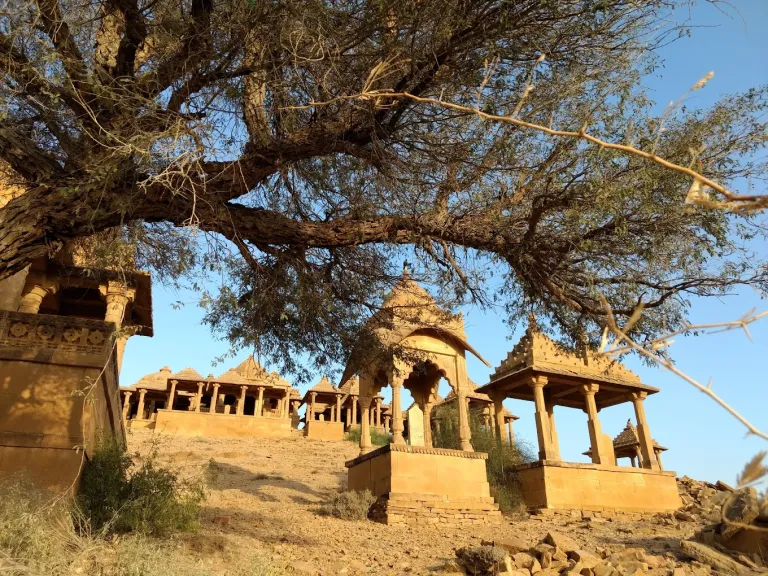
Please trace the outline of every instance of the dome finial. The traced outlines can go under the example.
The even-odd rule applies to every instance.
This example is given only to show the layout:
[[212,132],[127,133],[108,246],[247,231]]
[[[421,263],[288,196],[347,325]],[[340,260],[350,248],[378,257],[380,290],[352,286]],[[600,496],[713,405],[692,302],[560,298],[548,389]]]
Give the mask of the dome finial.
[[407,259],[406,258],[403,262],[403,278],[405,279],[409,278],[409,271],[408,267],[409,263]]

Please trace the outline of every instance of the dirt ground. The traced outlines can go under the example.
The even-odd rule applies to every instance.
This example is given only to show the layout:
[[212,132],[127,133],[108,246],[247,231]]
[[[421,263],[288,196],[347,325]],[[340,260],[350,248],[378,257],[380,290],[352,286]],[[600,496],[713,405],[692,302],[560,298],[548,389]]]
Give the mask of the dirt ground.
[[513,536],[535,545],[551,530],[563,532],[593,552],[618,544],[642,548],[653,555],[678,554],[680,540],[691,536],[701,526],[694,522],[669,522],[612,520],[608,522],[590,522],[553,518],[507,518],[501,526],[474,526],[458,529],[439,526],[387,526],[368,521],[346,521],[320,515],[317,508],[345,485],[346,471],[343,463],[357,455],[358,447],[349,442],[323,442],[306,439],[298,433],[288,439],[228,439],[172,437],[145,431],[130,431],[129,448],[132,452],[147,453],[153,443],[157,447],[160,460],[171,463],[190,474],[204,473],[211,459],[216,463],[210,482],[210,495],[204,506],[201,531],[183,538],[183,544],[215,573],[226,574],[228,565],[248,554],[266,558],[276,568],[290,572],[333,574],[369,573],[374,574],[430,574],[445,572],[459,547],[480,544],[481,540],[501,540]]

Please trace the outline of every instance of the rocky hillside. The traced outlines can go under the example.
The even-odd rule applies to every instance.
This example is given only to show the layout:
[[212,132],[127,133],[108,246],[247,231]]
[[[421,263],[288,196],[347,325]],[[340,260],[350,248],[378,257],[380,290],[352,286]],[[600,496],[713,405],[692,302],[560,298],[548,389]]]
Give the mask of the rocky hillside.
[[298,435],[288,439],[264,440],[215,439],[167,437],[136,430],[129,435],[129,449],[142,455],[155,445],[162,461],[171,463],[189,474],[206,474],[211,490],[204,509],[201,531],[181,539],[185,550],[214,574],[227,574],[227,567],[245,555],[258,555],[274,566],[277,574],[447,574],[508,572],[517,576],[566,574],[584,576],[744,574],[764,572],[764,558],[754,554],[730,553],[711,537],[710,546],[687,542],[708,531],[719,519],[718,507],[730,494],[729,488],[682,479],[680,485],[685,505],[679,512],[661,516],[575,518],[544,515],[507,518],[502,526],[474,526],[470,529],[434,526],[386,526],[368,521],[346,521],[319,514],[319,507],[345,486],[345,461],[357,455],[357,447],[351,443],[310,441]]

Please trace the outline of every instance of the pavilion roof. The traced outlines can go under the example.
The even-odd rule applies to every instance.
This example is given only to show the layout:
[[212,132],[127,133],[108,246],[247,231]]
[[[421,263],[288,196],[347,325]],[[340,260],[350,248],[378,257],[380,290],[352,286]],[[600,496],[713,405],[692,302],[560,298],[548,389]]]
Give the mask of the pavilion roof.
[[205,381],[204,377],[191,367],[186,367],[179,372],[168,376],[168,378],[177,380],[194,381],[198,382]]
[[170,368],[164,365],[159,371],[148,374],[139,379],[137,382],[130,386],[121,388],[123,390],[134,390],[141,389],[161,391],[167,390],[168,384],[167,385],[168,379],[172,376],[172,372]]
[[359,379],[355,376],[351,376],[343,382],[343,384],[338,388],[343,394],[359,395]]
[[209,377],[207,380],[214,383],[238,385],[243,386],[261,386],[275,388],[290,388],[291,384],[280,376],[277,372],[268,373],[252,356],[250,356],[237,366],[226,371],[218,377]]
[[[468,343],[462,313],[454,315],[440,307],[428,291],[410,277],[408,271],[404,269],[402,277],[385,297],[379,310],[366,322],[366,326],[385,349],[395,346],[414,333],[428,333],[446,341],[450,341],[460,348],[470,352],[490,367],[489,363]],[[346,382],[355,372],[353,366],[362,354],[363,350],[354,350],[342,377],[342,382]]]
[[532,321],[525,334],[493,373],[489,383],[479,388],[477,392],[492,393],[498,391],[511,398],[533,400],[532,390],[526,385],[526,376],[539,375],[547,376],[549,381],[545,391],[548,402],[559,405],[582,408],[584,403],[578,385],[596,382],[601,387],[595,397],[598,409],[627,401],[627,393],[634,392],[657,393],[659,389],[643,384],[637,375],[617,361],[592,350],[576,353],[565,349],[539,330]]

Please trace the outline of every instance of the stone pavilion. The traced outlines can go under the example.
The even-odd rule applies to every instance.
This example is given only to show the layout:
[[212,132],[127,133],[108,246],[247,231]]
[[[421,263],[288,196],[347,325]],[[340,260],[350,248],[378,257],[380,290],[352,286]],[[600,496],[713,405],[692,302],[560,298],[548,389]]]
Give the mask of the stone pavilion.
[[[439,308],[433,298],[404,271],[403,277],[384,300],[382,307],[368,322],[367,327],[380,346],[380,350],[353,350],[342,381],[357,373],[359,377],[360,403],[362,409],[360,455],[347,463],[349,488],[353,490],[369,489],[378,498],[370,514],[372,518],[389,524],[405,522],[447,522],[452,524],[500,521],[500,513],[490,493],[485,466],[486,454],[473,451],[467,412],[467,396],[471,391],[468,382],[465,353],[469,351],[485,362],[467,341],[462,316],[454,316]],[[432,446],[430,419],[441,378],[445,378],[456,393],[458,401],[460,450],[437,449]],[[370,437],[370,413],[373,400],[384,386],[392,386],[392,438],[390,444],[374,449]],[[424,446],[408,445],[404,442],[401,392],[403,386],[409,391],[423,414]]]
[[[629,458],[632,467],[643,467],[642,460],[642,451],[640,447],[640,439],[636,428],[629,419],[626,426],[619,435],[616,436],[613,441],[613,447],[615,458]],[[664,470],[661,459],[661,452],[669,450],[662,446],[653,439],[653,451],[660,470]],[[583,454],[591,458],[591,450],[587,450]]]
[[[355,376],[351,376],[345,380],[338,390],[343,394],[341,398],[341,420],[344,424],[344,430],[348,430],[352,427],[360,426],[362,415],[361,408],[359,402],[359,379]],[[378,429],[383,433],[385,431],[384,418],[385,418],[383,402],[383,396],[378,395],[373,398],[373,407],[369,413],[369,425]]]
[[167,433],[195,436],[236,437],[288,437],[297,422],[298,391],[276,373],[268,373],[252,357],[217,377],[211,375],[204,377],[190,367],[174,374],[167,368],[162,368],[159,372],[145,376],[132,386],[124,389],[123,416],[129,427],[146,427]]
[[[681,505],[674,473],[661,470],[656,454],[644,408],[644,399],[660,391],[641,382],[639,377],[616,361],[589,350],[579,354],[566,351],[541,332],[532,321],[522,338],[492,375],[490,382],[476,391],[488,395],[493,401],[497,428],[503,427],[503,400],[509,398],[534,402],[539,455],[539,461],[517,466],[523,497],[529,509],[623,512],[657,512],[678,509]],[[638,424],[636,430],[643,465],[639,468],[618,466],[612,438],[602,432],[599,414],[601,409],[624,403],[632,403]],[[563,462],[560,456],[554,406],[575,408],[586,412],[592,464]]]
[[125,342],[132,335],[152,336],[153,332],[150,277],[148,273],[129,269],[119,271],[96,268],[86,255],[68,244],[52,258],[38,259],[22,272],[0,282],[0,381],[3,385],[0,401],[0,477],[25,470],[38,485],[55,490],[67,490],[76,486],[84,459],[91,458],[99,436],[113,437],[122,446],[125,442],[125,432],[121,415],[119,391],[119,374]]
[[307,391],[301,402],[306,405],[304,435],[309,438],[324,440],[343,440],[345,427],[341,419],[343,393],[334,386],[324,375],[320,381]]

